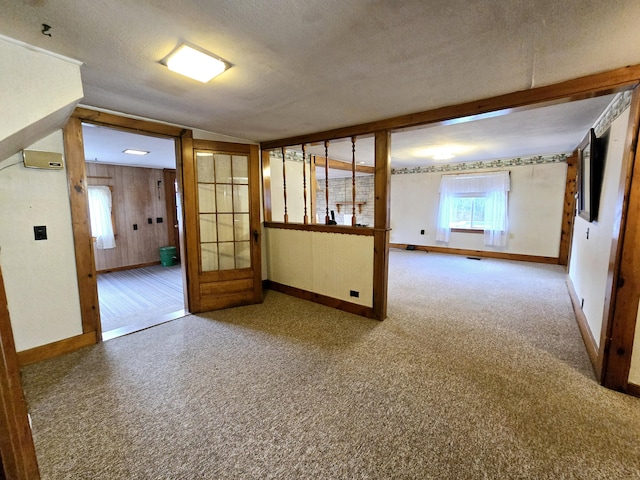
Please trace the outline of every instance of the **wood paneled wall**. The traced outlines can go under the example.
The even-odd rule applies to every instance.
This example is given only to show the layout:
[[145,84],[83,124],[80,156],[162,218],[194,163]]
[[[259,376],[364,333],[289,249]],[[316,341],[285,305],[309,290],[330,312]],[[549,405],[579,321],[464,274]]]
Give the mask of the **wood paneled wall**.
[[[112,187],[112,197],[115,220],[116,240],[116,248],[103,250],[95,248],[96,271],[101,271],[148,264],[159,261],[159,247],[169,246],[164,178],[162,169],[141,168],[91,163],[87,162],[87,177],[88,185],[106,185]],[[157,218],[162,218],[162,223],[157,223]],[[148,218],[152,219],[152,224],[148,223]],[[137,224],[137,231],[132,227]]]

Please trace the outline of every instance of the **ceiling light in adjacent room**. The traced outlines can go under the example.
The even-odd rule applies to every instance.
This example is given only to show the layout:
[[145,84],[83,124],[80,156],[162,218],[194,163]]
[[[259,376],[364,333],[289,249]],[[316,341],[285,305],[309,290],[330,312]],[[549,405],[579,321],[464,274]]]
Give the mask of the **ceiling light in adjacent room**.
[[228,63],[203,50],[184,44],[182,44],[162,61],[170,70],[201,82],[206,83],[226,70],[231,67]]
[[138,150],[134,149],[127,149],[123,151],[123,153],[132,155],[136,155],[141,156],[146,155],[150,153],[149,151]]

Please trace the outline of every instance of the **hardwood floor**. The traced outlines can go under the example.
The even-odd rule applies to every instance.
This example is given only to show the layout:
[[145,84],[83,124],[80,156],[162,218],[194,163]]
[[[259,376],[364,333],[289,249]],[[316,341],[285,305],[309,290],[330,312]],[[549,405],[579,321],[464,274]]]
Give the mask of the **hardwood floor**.
[[155,265],[149,267],[106,273],[98,275],[98,290],[103,336],[105,340],[153,326],[185,315],[181,267],[178,265],[170,267]]

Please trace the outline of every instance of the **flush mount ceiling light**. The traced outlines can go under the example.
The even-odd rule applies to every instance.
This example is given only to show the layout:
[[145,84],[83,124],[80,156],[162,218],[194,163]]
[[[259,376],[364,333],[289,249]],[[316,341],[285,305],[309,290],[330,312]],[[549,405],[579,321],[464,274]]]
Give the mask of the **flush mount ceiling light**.
[[132,155],[136,155],[141,156],[146,155],[150,153],[149,151],[138,150],[134,149],[127,149],[123,151],[123,153]]
[[168,69],[201,82],[206,83],[232,66],[228,63],[212,54],[196,47],[185,44],[182,44],[166,57],[161,63],[167,66]]

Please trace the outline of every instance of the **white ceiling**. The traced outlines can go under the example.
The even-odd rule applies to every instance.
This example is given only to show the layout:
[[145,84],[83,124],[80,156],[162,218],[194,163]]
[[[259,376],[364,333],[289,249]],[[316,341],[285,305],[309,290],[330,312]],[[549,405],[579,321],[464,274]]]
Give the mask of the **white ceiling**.
[[[515,112],[504,112],[488,118],[471,118],[459,119],[448,124],[418,128],[392,133],[392,168],[421,167],[435,164],[480,161],[537,155],[569,153],[575,149],[615,95],[607,95],[595,98]],[[136,134],[90,124],[83,124],[83,133],[86,160],[92,162],[158,168],[175,168],[175,146],[173,140]],[[457,145],[467,149],[450,160],[438,161],[420,154],[420,150],[437,145]],[[370,136],[356,138],[356,164],[374,165],[374,139]],[[351,139],[342,139],[330,142],[328,149],[328,158],[351,162],[353,154]],[[325,157],[324,144],[308,146],[307,153]],[[134,156],[123,153],[125,149],[137,149],[151,152],[144,156]],[[331,171],[331,177],[348,176],[349,172]],[[298,146],[287,150],[302,153]]]
[[[200,0],[180,1],[158,0],[117,0],[88,2],[84,0],[0,0],[0,34],[82,61],[83,104],[256,141],[269,140],[367,122],[512,92],[640,62],[640,3],[636,0],[533,0],[518,2],[511,0],[264,0]],[[191,42],[228,60],[235,66],[208,84],[201,84],[172,73],[158,62],[182,41]],[[50,37],[40,33],[43,22],[51,26]]]

